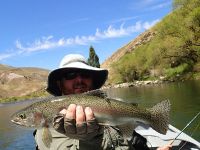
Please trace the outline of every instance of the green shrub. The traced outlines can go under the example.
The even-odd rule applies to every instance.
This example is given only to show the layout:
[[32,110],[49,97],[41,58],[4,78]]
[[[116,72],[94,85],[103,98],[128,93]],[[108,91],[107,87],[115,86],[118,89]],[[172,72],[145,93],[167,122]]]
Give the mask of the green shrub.
[[125,54],[119,61],[114,63],[112,68],[115,74],[112,74],[114,82],[130,82],[134,80],[142,80],[155,78],[155,76],[152,77],[149,72],[152,70],[158,70],[163,73],[161,74],[170,78],[177,78],[177,76],[188,74],[190,74],[194,65],[200,62],[200,0],[174,0],[174,8],[179,8],[174,10],[171,14],[167,15],[164,19],[152,28],[150,32],[156,33],[154,37],[148,42],[137,47],[129,53]]
[[191,65],[184,63],[184,64],[177,66],[179,67],[165,69],[164,71],[168,78],[171,78],[176,77],[185,73],[189,71],[191,71]]

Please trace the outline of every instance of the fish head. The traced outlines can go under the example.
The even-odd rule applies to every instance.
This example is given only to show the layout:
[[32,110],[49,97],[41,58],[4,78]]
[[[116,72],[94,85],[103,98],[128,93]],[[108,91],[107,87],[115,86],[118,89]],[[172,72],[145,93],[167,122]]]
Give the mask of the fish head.
[[41,126],[42,128],[43,124],[44,126],[45,120],[43,116],[42,112],[36,110],[32,111],[28,111],[25,110],[18,112],[14,114],[11,118],[11,121],[16,124],[21,126],[30,127],[36,127],[36,128]]

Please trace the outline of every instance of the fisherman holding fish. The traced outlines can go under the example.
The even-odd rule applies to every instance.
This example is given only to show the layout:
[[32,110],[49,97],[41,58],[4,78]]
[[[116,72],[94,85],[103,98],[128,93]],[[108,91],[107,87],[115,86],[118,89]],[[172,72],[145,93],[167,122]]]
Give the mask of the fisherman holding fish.
[[[117,149],[126,150],[124,149],[137,150],[148,150],[147,140],[136,132],[133,127],[128,130],[130,123],[125,126],[120,122],[127,122],[132,117],[139,117],[136,115],[143,113],[144,118],[139,119],[150,123],[152,127],[160,133],[165,134],[168,128],[168,119],[168,115],[162,114],[163,118],[162,121],[157,121],[159,109],[163,109],[166,106],[168,112],[169,103],[168,101],[162,102],[151,109],[147,110],[141,110],[130,104],[115,100],[106,99],[104,94],[96,90],[102,87],[106,80],[109,72],[105,69],[89,66],[83,56],[78,54],[69,54],[63,58],[58,69],[53,70],[48,77],[48,83],[47,92],[59,98],[46,102],[42,102],[29,107],[24,113],[25,115],[20,116],[21,120],[26,117],[25,125],[32,119],[28,118],[28,113],[34,110],[34,114],[30,115],[34,120],[34,124],[40,125],[42,124],[43,128],[37,128],[34,133],[35,139],[37,145],[36,149],[45,150],[65,150],[63,149],[72,150],[79,150]],[[46,119],[42,116],[50,116],[53,114],[53,110],[60,105],[60,109],[52,120],[47,117]],[[171,149],[171,145],[168,145],[158,148],[158,150],[167,150]],[[63,106],[63,102],[67,97],[69,105]],[[50,128],[49,122],[53,122],[53,128]],[[151,120],[155,115],[155,121]],[[22,121],[17,124],[23,125]],[[79,93],[86,93],[85,96]],[[77,97],[73,98],[75,93]],[[121,110],[121,113],[115,110]],[[20,121],[15,119],[14,122]],[[85,97],[90,94],[92,96]],[[42,108],[43,113],[40,112]],[[68,96],[61,96],[66,95]]]
[[[55,133],[55,136],[52,132],[52,137],[53,137],[51,147],[50,149],[114,149],[138,149],[143,150],[148,149],[145,138],[135,132],[133,132],[131,140],[124,139],[118,130],[113,127],[104,128],[98,125],[97,121],[91,108],[89,107],[83,107],[79,105],[71,104],[66,108],[62,109],[58,115],[54,119],[54,128],[62,134]],[[56,96],[74,94],[86,92],[92,90],[99,89],[104,84],[106,80],[108,75],[108,71],[104,69],[98,68],[93,67],[88,65],[84,57],[78,54],[71,54],[65,56],[62,60],[58,69],[54,70],[49,74],[48,79],[48,84],[47,91],[53,95]],[[39,132],[37,130],[35,138],[39,149],[45,149],[42,143],[38,137]],[[160,150],[169,149],[170,146],[166,146],[162,148],[159,148]],[[68,137],[63,136],[63,132],[67,136]],[[38,144],[41,143],[41,145]]]

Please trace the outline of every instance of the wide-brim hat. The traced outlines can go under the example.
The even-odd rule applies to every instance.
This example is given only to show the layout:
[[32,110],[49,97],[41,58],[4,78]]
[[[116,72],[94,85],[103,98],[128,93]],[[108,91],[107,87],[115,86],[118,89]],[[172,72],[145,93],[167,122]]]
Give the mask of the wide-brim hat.
[[108,74],[108,70],[100,68],[93,67],[87,64],[87,63],[85,59],[82,55],[76,54],[68,54],[70,55],[66,55],[61,61],[58,69],[56,69],[50,72],[48,76],[48,82],[47,89],[46,89],[49,93],[53,95],[58,96],[62,95],[62,93],[59,88],[57,83],[62,77],[63,70],[66,73],[71,71],[72,70],[88,71],[89,72],[94,76],[93,81],[93,88],[96,89],[101,88],[102,86],[105,82],[107,78]]

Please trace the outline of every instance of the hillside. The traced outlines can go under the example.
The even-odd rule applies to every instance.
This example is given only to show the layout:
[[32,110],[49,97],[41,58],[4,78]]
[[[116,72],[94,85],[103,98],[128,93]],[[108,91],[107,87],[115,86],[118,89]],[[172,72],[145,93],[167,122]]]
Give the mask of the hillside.
[[153,27],[149,30],[144,32],[135,39],[126,45],[119,49],[100,66],[108,69],[110,73],[107,83],[116,84],[114,83],[131,82],[137,80],[153,80],[158,79],[174,81],[179,80],[200,79],[200,12],[200,0],[192,0],[188,1],[180,0],[174,0],[173,4],[174,10]]
[[149,30],[147,31],[146,31],[127,44],[119,49],[115,52],[101,64],[102,67],[109,68],[111,64],[117,61],[124,55],[127,53],[129,53],[139,46],[148,42],[154,37],[155,34],[156,33]]
[[44,90],[46,86],[46,82],[49,71],[44,69],[27,67],[28,68],[16,68],[14,67],[1,64],[0,65],[0,102],[4,101],[4,102],[17,99],[20,97],[30,96],[30,95],[34,96],[34,94],[36,95],[40,93],[40,94],[44,93]]
[[[187,1],[183,0],[174,0],[174,10],[153,27],[138,36],[127,44],[118,49],[115,53],[102,63],[101,67],[109,69],[109,74],[107,84],[112,84],[128,82],[132,82],[136,80],[158,80],[171,81],[195,79],[200,79],[200,0],[194,0]],[[16,100],[20,97],[23,99],[30,98],[47,94],[44,89],[46,88],[46,82],[49,71],[44,69],[36,68],[17,68],[0,64],[0,102],[6,102],[12,100]]]
[[140,46],[148,42],[154,37],[156,33],[154,31],[148,30],[141,34],[133,40],[124,46],[119,49],[115,52],[100,65],[102,66],[100,67],[105,68],[109,70],[109,81],[112,81],[113,80],[112,75],[113,73],[114,75],[114,71],[112,65],[113,64],[116,62],[117,62],[126,54],[130,53]]

